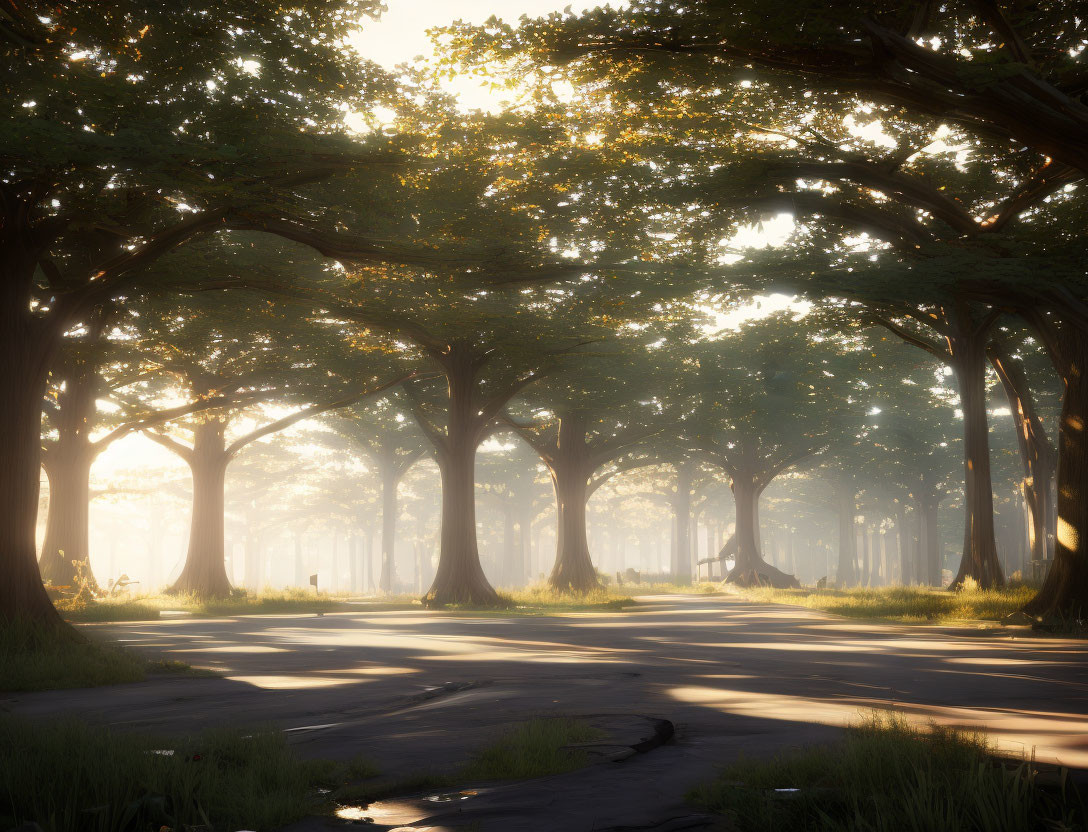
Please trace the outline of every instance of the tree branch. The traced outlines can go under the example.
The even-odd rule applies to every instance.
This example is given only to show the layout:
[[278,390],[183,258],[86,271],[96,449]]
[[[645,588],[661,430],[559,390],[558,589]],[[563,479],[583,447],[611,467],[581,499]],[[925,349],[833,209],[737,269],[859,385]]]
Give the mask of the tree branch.
[[312,405],[274,421],[235,440],[226,450],[228,457],[233,457],[245,446],[265,436],[282,430],[298,422],[315,415],[352,404],[363,398],[375,395],[396,386],[413,377],[414,372],[386,382],[374,388],[369,388],[327,403]]
[[947,362],[948,358],[947,352],[936,344],[927,340],[920,336],[913,333],[890,320],[878,315],[871,315],[869,320],[887,329],[905,341],[926,351],[943,362]]

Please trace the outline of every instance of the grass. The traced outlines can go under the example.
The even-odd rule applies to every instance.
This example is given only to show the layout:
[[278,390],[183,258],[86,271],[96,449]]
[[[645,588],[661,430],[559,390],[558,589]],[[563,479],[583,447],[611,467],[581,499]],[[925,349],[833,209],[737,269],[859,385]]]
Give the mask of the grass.
[[621,585],[610,584],[608,590],[617,594],[638,595],[653,595],[670,594],[693,595],[708,595],[721,592],[718,582],[697,581],[687,584],[664,582],[632,583],[628,582]]
[[589,759],[585,750],[569,747],[602,739],[605,733],[583,721],[570,718],[537,718],[512,727],[492,743],[477,751],[468,763],[459,773],[461,780],[480,780],[525,779],[553,775],[575,770],[586,765]]
[[784,830],[795,832],[1024,832],[1083,829],[1085,804],[1063,774],[1056,785],[1044,788],[1033,764],[997,758],[981,736],[944,728],[915,729],[900,717],[875,715],[849,730],[839,744],[802,749],[767,761],[741,760],[723,770],[716,780],[693,791],[688,798],[703,809],[728,816],[745,832]]
[[229,597],[220,599],[201,599],[195,596],[183,596],[160,594],[107,596],[99,598],[61,600],[57,602],[57,608],[67,620],[83,623],[158,619],[164,610],[185,612],[198,617],[267,614],[294,614],[321,613],[359,609],[347,602],[348,596],[315,593],[299,588],[280,590],[266,590],[259,593],[251,593],[242,589],[235,590]]
[[851,618],[874,619],[911,623],[959,622],[968,621],[999,621],[1017,611],[1035,595],[1036,589],[1025,584],[1013,584],[1003,589],[987,590],[965,590],[957,592],[920,587],[897,586],[876,588],[857,588],[842,590],[804,588],[800,589],[744,588],[729,586],[726,591],[757,602],[795,605],[822,610]]
[[464,765],[448,773],[425,772],[401,778],[351,784],[336,790],[331,797],[339,804],[364,806],[377,801],[400,795],[447,790],[467,782],[536,778],[574,771],[589,763],[589,754],[574,746],[602,739],[605,733],[581,720],[560,717],[534,719],[512,726],[487,745],[476,751]]
[[129,652],[118,646],[76,633],[58,633],[26,624],[0,623],[0,691],[24,691],[88,687],[142,681],[151,672],[195,672],[184,663],[169,661],[151,661]]
[[42,723],[0,715],[0,829],[35,822],[46,832],[139,832],[162,829],[272,829],[329,807],[318,787],[332,787],[355,776],[364,764],[357,761],[342,767],[326,761],[302,761],[290,751],[282,733],[270,729],[250,732],[218,730],[187,738],[166,738],[140,734],[120,734],[73,720]]

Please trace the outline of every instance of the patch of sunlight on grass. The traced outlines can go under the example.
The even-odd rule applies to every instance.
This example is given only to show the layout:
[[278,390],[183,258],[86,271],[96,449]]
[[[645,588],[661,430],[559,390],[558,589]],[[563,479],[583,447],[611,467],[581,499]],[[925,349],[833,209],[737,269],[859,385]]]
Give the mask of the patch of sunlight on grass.
[[626,582],[621,585],[610,584],[607,588],[609,592],[615,595],[667,595],[671,594],[692,595],[709,595],[721,592],[718,582],[697,581],[689,584],[661,582],[638,583]]
[[716,780],[692,790],[688,799],[703,809],[730,816],[739,828],[752,832],[785,830],[897,832],[910,829],[949,832],[1028,832],[1039,829],[1074,829],[1086,819],[1084,800],[1068,782],[1064,769],[1045,786],[1034,763],[998,757],[982,735],[938,727],[918,728],[896,715],[876,714],[849,728],[841,742],[784,753],[770,760],[739,760],[724,768]]
[[273,730],[218,730],[184,738],[113,732],[73,720],[41,722],[0,715],[0,824],[0,828],[36,823],[54,832],[107,832],[119,829],[264,829],[278,827],[315,812],[332,810],[319,787],[333,788],[349,780],[374,776],[375,768],[361,757],[345,765],[299,759],[288,747],[283,733]]
[[149,660],[103,640],[71,630],[55,631],[24,624],[0,623],[0,691],[22,691],[88,687],[142,681],[149,672],[196,673],[183,662]]
[[[570,612],[604,610],[618,611],[635,603],[631,597],[611,593],[603,586],[585,593],[559,592],[546,583],[540,583],[521,588],[500,590],[500,596],[506,604],[506,612],[517,614],[546,614],[556,612]],[[457,609],[452,605],[449,609]]]
[[799,589],[748,588],[727,586],[725,591],[747,599],[764,603],[788,604],[821,610],[852,618],[879,619],[909,623],[924,623],[970,621],[998,621],[1016,612],[1036,594],[1036,588],[1021,584],[1014,584],[1003,589],[950,591],[921,587],[895,586],[875,588],[855,588],[842,590],[805,588]]

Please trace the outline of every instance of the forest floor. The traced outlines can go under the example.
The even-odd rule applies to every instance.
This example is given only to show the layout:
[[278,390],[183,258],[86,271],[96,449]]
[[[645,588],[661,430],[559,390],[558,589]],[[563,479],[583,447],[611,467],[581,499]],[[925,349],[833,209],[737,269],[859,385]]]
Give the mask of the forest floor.
[[920,624],[957,624],[967,626],[994,626],[1016,614],[1037,592],[1039,588],[1023,584],[1015,584],[1001,589],[950,591],[936,588],[915,586],[861,587],[846,589],[819,589],[808,587],[797,589],[781,589],[757,587],[745,588],[730,585],[722,587],[722,591],[735,596],[762,603],[786,604],[821,610],[850,618]]
[[[638,611],[586,611],[547,616],[476,616],[415,608],[306,614],[171,619],[86,626],[138,650],[217,671],[218,678],[164,677],[94,690],[4,694],[0,708],[17,717],[40,718],[75,715],[118,730],[188,734],[223,725],[276,724],[285,730],[292,748],[308,759],[350,760],[363,753],[391,781],[417,785],[422,794],[344,810],[375,819],[374,830],[423,822],[436,830],[472,825],[481,830],[695,829],[704,819],[685,799],[690,790],[739,757],[759,757],[840,737],[842,727],[873,711],[895,711],[910,721],[982,729],[1005,753],[1088,769],[1088,657],[1081,641],[988,631],[860,622],[794,606],[769,605],[722,594],[640,597]],[[566,774],[506,783],[473,780],[465,764],[497,735],[533,718],[554,716],[590,721],[610,735],[601,764]],[[333,821],[314,818],[292,828],[323,830]]]

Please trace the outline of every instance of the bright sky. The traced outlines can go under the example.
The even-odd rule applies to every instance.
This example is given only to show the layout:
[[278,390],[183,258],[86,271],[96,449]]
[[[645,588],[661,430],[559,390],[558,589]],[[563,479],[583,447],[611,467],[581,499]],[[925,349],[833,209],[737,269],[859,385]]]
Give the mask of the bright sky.
[[[430,58],[434,51],[428,34],[429,29],[445,26],[458,20],[480,25],[493,15],[511,24],[516,24],[521,16],[537,17],[569,8],[575,13],[606,5],[621,7],[627,4],[624,0],[612,0],[608,4],[591,0],[572,2],[564,0],[427,0],[387,0],[388,9],[378,21],[366,22],[350,43],[360,54],[388,69],[421,56]],[[508,102],[478,77],[464,76],[443,81],[444,88],[457,96],[466,108],[495,111],[502,108]],[[392,118],[392,113],[384,115],[387,120]]]
[[[428,29],[443,26],[458,20],[482,25],[490,16],[497,16],[512,25],[523,15],[535,17],[562,10],[569,5],[575,14],[607,4],[600,2],[568,2],[564,0],[387,0],[388,9],[377,22],[368,23],[352,44],[365,56],[387,68],[432,52],[427,33]],[[617,7],[627,4],[612,0],[611,5]]]

